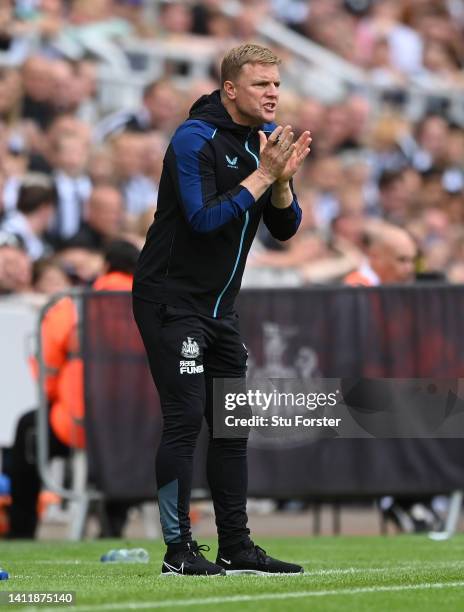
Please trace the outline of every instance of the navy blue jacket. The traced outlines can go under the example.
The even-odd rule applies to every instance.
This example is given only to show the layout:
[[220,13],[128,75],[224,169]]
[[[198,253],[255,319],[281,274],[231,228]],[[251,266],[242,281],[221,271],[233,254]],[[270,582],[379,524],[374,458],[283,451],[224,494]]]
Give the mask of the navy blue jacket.
[[[252,194],[239,183],[252,173],[259,165],[259,141],[258,128],[249,128],[235,124],[221,102],[219,91],[207,96],[202,96],[192,107],[189,118],[177,129],[166,152],[159,189],[157,210],[138,263],[134,281],[133,294],[139,298],[183,308],[218,318],[233,310],[235,298],[239,290],[247,255],[257,230],[261,217],[273,236],[279,240],[286,240],[295,234],[301,219],[301,211],[295,196],[291,206],[285,209],[278,209],[272,205],[270,187],[256,202]],[[267,124],[261,128],[266,132],[271,132],[275,126]]]

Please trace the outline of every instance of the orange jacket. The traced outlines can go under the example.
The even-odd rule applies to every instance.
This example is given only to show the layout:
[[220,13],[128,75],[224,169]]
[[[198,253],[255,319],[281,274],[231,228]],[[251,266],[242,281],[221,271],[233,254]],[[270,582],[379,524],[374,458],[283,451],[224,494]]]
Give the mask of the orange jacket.
[[[74,447],[81,448],[85,447],[85,432],[83,427],[84,409],[83,368],[82,360],[79,355],[79,349],[77,329],[77,315],[74,303],[70,298],[63,298],[47,312],[42,324],[42,337],[44,362],[49,372],[45,382],[47,396],[51,405],[50,422],[55,434],[64,444]],[[92,288],[98,291],[125,290],[131,290],[133,279],[132,275],[118,272],[111,272],[97,279]]]
[[355,270],[343,278],[343,284],[347,285],[356,286],[372,286],[375,284],[367,276],[363,275],[361,271]]

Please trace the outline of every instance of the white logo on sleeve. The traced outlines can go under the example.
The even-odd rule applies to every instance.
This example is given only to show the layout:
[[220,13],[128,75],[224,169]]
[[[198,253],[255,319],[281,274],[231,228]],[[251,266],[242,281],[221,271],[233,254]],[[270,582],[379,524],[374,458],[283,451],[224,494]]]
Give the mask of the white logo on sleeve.
[[191,337],[187,337],[187,340],[183,342],[181,352],[182,356],[187,359],[193,359],[197,358],[200,354],[200,350],[197,342]]
[[233,158],[232,158],[227,155],[225,156],[227,163],[227,167],[235,169],[238,169],[238,158],[237,156]]

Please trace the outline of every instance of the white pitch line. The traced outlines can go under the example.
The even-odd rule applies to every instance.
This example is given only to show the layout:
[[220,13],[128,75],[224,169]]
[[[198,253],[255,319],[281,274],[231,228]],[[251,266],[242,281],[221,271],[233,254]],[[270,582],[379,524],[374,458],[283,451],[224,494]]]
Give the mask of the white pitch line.
[[[130,610],[157,609],[175,607],[183,607],[199,605],[224,604],[231,603],[289,599],[350,595],[359,595],[386,592],[398,592],[414,590],[457,588],[464,588],[464,580],[459,582],[437,583],[427,583],[407,585],[393,585],[338,589],[311,591],[301,591],[278,593],[267,593],[252,595],[238,595],[218,597],[142,602],[130,602],[81,606],[73,606],[77,612],[90,612],[104,610]],[[41,612],[56,612],[56,608],[46,607],[40,607]]]

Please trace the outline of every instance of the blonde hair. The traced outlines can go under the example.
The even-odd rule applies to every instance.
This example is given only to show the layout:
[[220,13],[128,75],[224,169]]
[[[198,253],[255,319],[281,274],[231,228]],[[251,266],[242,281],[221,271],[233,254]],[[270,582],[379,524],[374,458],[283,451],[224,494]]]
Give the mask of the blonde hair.
[[255,64],[279,65],[281,61],[270,49],[254,44],[243,44],[230,50],[223,59],[221,65],[221,88],[226,80],[235,80],[243,66],[248,63]]

